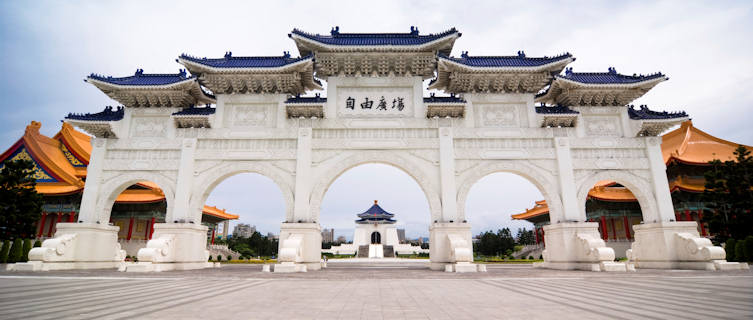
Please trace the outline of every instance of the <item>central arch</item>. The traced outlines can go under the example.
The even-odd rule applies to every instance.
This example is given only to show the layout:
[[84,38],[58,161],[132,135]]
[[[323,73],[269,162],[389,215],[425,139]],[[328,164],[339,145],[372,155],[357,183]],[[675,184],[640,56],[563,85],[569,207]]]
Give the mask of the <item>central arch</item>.
[[[542,172],[544,169],[531,165],[524,161],[514,160],[497,160],[489,163],[479,165],[468,173],[462,176],[459,182],[459,186],[457,198],[459,220],[466,220],[465,210],[467,198],[471,188],[475,184],[484,177],[497,172],[506,172],[518,175],[526,179],[538,188],[549,205],[550,213],[550,221],[557,222],[564,220],[563,210],[557,182],[552,179],[552,174],[548,172]],[[585,222],[585,213],[583,219]]]
[[371,235],[371,244],[381,244],[381,235],[378,231],[374,231]]
[[[310,210],[313,221],[319,221],[321,206],[324,196],[333,183],[345,172],[357,166],[370,163],[376,163],[388,165],[397,168],[412,177],[419,185],[427,199],[431,216],[431,221],[440,220],[441,204],[439,193],[439,189],[437,185],[438,177],[431,175],[421,168],[418,162],[422,160],[411,157],[405,157],[404,152],[386,151],[367,151],[333,158],[321,164],[317,167],[319,175],[314,181],[318,181],[314,186],[310,198]],[[432,169],[438,172],[438,167],[430,165]]]
[[293,208],[294,198],[292,185],[294,184],[292,176],[277,168],[271,165],[252,162],[233,162],[221,165],[209,170],[202,174],[194,185],[194,188],[191,193],[190,205],[191,215],[201,217],[201,210],[211,193],[219,183],[232,176],[243,173],[255,173],[270,179],[277,185],[281,192],[285,203],[285,221],[293,221]]
[[585,215],[586,209],[586,201],[589,192],[597,182],[606,180],[610,181],[614,181],[624,186],[633,193],[639,204],[642,213],[643,221],[650,222],[655,222],[659,221],[659,217],[651,187],[650,183],[646,180],[638,176],[628,172],[619,170],[607,170],[592,174],[584,179],[579,185],[577,196],[578,203],[580,212]]

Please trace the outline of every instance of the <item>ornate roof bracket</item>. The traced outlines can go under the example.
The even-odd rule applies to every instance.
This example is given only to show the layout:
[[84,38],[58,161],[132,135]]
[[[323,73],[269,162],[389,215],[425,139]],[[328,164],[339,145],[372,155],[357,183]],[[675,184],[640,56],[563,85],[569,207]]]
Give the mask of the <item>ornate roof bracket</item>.
[[437,89],[453,93],[536,93],[549,84],[555,74],[559,73],[566,65],[575,60],[569,53],[554,57],[541,57],[535,58],[527,57],[521,50],[517,56],[469,56],[465,51],[460,58],[438,55],[437,77],[429,85],[429,89]]
[[539,106],[535,107],[536,111],[536,116],[542,127],[575,127],[580,113],[565,106],[561,106]]
[[647,75],[625,75],[617,73],[615,69],[610,67],[607,73],[576,73],[569,67],[564,75],[557,75],[545,91],[537,95],[535,101],[541,103],[571,106],[624,106],[642,96],[659,83],[669,79],[664,74],[658,73]]
[[285,101],[287,117],[291,119],[305,118],[320,119],[324,118],[324,107],[327,101],[327,98],[323,98],[318,94],[314,97],[292,97]]
[[185,108],[171,115],[177,128],[211,128],[211,123],[215,113],[216,109],[208,106],[200,108],[198,108],[191,106],[193,107]]
[[165,107],[185,107],[202,104],[215,103],[215,97],[204,91],[199,84],[196,76],[187,76],[185,70],[181,70],[178,74],[145,74],[141,68],[132,76],[122,77],[108,77],[92,74],[84,80],[95,86],[111,98],[121,103],[127,107],[150,107],[154,108]]
[[427,118],[463,118],[465,115],[465,111],[467,102],[461,97],[453,95],[449,96],[436,96],[432,93],[431,96],[423,98],[424,104],[427,109]]

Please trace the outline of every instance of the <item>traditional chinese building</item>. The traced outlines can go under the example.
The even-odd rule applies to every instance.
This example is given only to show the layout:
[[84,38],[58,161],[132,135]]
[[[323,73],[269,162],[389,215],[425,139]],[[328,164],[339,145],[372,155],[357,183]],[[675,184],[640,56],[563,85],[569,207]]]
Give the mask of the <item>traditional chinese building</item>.
[[[41,124],[33,121],[26,129],[24,135],[6,151],[0,155],[0,168],[5,160],[31,160],[34,165],[34,176],[37,182],[36,191],[44,196],[43,212],[38,224],[36,238],[53,237],[58,222],[76,222],[87,175],[87,168],[92,149],[89,136],[76,130],[69,123],[63,123],[61,130],[52,138],[42,135],[39,131]],[[134,255],[152,236],[154,223],[164,223],[166,208],[165,194],[156,184],[146,181],[141,181],[129,187],[118,196],[113,205],[109,223],[120,227],[118,237],[129,255]],[[212,239],[214,239],[214,231],[219,223],[239,218],[216,207],[204,206],[201,224],[207,225],[212,231]],[[115,110],[108,108],[102,113],[106,116],[122,114],[122,107]]]
[[[663,135],[661,147],[674,208],[676,221],[698,221],[698,232],[703,236],[711,236],[708,232],[705,224],[701,222],[703,211],[709,209],[710,205],[702,200],[701,196],[705,188],[704,174],[709,167],[708,162],[717,159],[724,161],[735,159],[734,151],[740,144],[717,138],[693,126],[692,122],[689,120],[682,123],[681,127]],[[617,254],[624,253],[623,246],[626,250],[634,237],[633,225],[639,224],[642,220],[641,208],[634,194],[625,187],[612,181],[601,181],[590,190],[586,202],[586,210],[588,221],[599,222],[599,230],[603,239],[614,249]],[[534,224],[537,244],[543,242],[543,226],[549,224],[549,209],[545,200],[537,201],[534,206],[522,213],[511,215],[515,219],[526,220]]]
[[355,221],[356,225],[352,244],[342,244],[323,251],[335,254],[357,254],[358,257],[378,258],[389,257],[393,257],[397,254],[408,254],[425,252],[429,251],[419,247],[400,243],[397,230],[395,226],[394,214],[388,212],[380,207],[376,199],[373,205],[367,210],[357,215],[359,219]]

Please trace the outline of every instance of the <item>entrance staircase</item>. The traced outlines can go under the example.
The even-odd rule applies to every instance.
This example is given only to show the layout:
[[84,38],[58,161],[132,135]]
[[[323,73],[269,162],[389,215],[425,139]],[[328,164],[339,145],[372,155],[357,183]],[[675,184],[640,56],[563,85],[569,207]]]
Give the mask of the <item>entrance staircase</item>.
[[368,258],[369,256],[369,245],[362,245],[358,247],[358,250],[357,257],[362,258]]
[[395,257],[395,253],[394,248],[393,246],[389,246],[385,245],[383,251],[383,257],[388,258],[388,257],[390,258]]

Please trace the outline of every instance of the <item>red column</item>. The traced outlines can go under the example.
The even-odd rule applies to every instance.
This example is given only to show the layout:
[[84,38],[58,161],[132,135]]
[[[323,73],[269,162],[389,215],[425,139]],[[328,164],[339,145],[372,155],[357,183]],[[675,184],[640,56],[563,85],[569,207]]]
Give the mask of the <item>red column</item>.
[[39,223],[39,228],[38,232],[37,237],[41,237],[43,235],[44,227],[46,220],[47,213],[43,212]]
[[692,220],[689,210],[685,210],[685,217],[686,221],[692,221]]
[[675,221],[680,221],[680,216],[679,212],[675,212],[675,217],[676,217]]
[[150,233],[149,230],[151,226],[148,224],[145,229],[145,234],[144,236],[148,241]]
[[75,222],[75,211],[71,211],[69,214],[68,222],[72,223]]
[[[53,232],[53,229],[56,223],[52,220],[51,219],[47,234],[48,237],[51,237]],[[58,216],[60,215],[56,213],[55,215]],[[58,220],[59,222],[59,219]]]
[[129,224],[127,237],[127,241],[129,241],[131,240],[133,227],[134,222],[134,218],[132,215],[129,220]]
[[608,240],[608,231],[606,221],[606,217],[604,216],[602,216],[600,217],[602,229],[602,237],[604,241]]
[[624,216],[623,219],[625,227],[626,238],[627,240],[631,240],[631,228],[628,216]]
[[541,237],[542,243],[545,247],[546,246],[545,239],[545,233],[542,225],[541,232]]
[[149,230],[149,234],[148,239],[152,239],[152,236],[154,231],[155,217],[153,217],[152,216]]
[[215,236],[216,226],[214,226],[212,230],[211,240],[211,244],[214,244],[215,240]]
[[698,211],[698,222],[700,226],[702,236],[707,236],[706,230],[704,224],[702,220],[703,215],[703,211],[704,210],[700,209]]
[[613,235],[612,233],[613,240],[615,240],[617,239],[617,235],[615,221],[617,219],[613,218],[610,218]]

